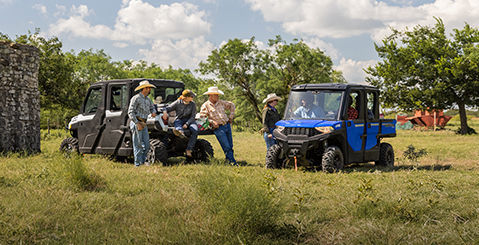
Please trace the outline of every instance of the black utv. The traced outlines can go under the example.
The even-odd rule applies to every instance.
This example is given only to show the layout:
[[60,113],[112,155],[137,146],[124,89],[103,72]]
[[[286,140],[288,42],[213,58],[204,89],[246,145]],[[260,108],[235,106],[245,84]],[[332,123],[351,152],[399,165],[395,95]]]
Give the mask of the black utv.
[[[150,149],[147,156],[147,165],[158,161],[165,164],[168,157],[185,156],[188,138],[175,136],[172,131],[175,117],[174,112],[170,113],[168,122],[162,120],[161,115],[166,106],[176,100],[184,89],[184,83],[179,81],[155,79],[139,79],[127,79],[103,81],[94,83],[89,89],[79,114],[71,119],[68,128],[72,137],[63,140],[60,147],[60,151],[73,151],[84,154],[101,154],[108,155],[121,159],[133,156],[132,138],[129,126],[130,122],[128,115],[129,100],[140,91],[134,91],[141,81],[147,80],[157,88],[152,88],[150,96],[158,111],[156,118],[149,117],[147,123],[150,136]],[[206,161],[213,156],[213,149],[210,143],[204,139],[198,139],[192,153],[192,161]],[[208,134],[208,131],[200,131],[199,134]],[[189,135],[189,131],[185,129],[185,136]]]
[[394,166],[394,152],[391,145],[380,141],[384,138],[396,136],[395,125],[396,121],[392,119],[384,119],[380,117],[379,102],[380,91],[376,87],[354,84],[303,84],[292,87],[286,107],[284,119],[276,123],[276,129],[272,132],[278,143],[269,148],[266,157],[266,168],[279,168],[300,164],[320,167],[324,172],[332,172],[340,170],[346,165],[353,163],[358,163],[374,161],[377,165],[388,166]]

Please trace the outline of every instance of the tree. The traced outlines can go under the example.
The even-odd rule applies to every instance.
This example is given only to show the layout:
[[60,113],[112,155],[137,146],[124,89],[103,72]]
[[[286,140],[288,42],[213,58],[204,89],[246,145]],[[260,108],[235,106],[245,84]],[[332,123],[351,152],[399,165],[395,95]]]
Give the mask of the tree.
[[[287,43],[278,35],[275,39],[269,40],[269,49],[262,50],[258,48],[254,41],[254,37],[247,41],[242,41],[238,39],[231,40],[219,49],[213,51],[206,62],[201,62],[199,71],[204,74],[213,74],[219,79],[219,83],[228,86],[236,97],[236,102],[241,113],[240,117],[247,118],[252,115],[261,123],[261,117],[260,106],[263,98],[269,93],[274,93],[286,99],[290,89],[295,84],[314,83],[345,82],[340,72],[332,69],[333,64],[330,58],[318,49],[311,48],[302,41],[295,40],[294,43]],[[280,109],[285,104],[281,104]]]
[[237,39],[230,40],[224,45],[218,49],[212,51],[211,55],[207,58],[206,62],[200,62],[199,67],[199,71],[203,74],[213,74],[218,78],[220,83],[227,85],[232,89],[236,88],[236,92],[249,103],[255,117],[261,122],[261,113],[259,109],[260,100],[258,92],[256,90],[257,81],[263,79],[265,74],[265,61],[264,63],[265,52],[258,49],[253,37],[249,41],[244,41]]
[[74,95],[76,90],[76,86],[71,79],[74,71],[73,66],[73,60],[65,55],[62,50],[62,42],[56,37],[49,38],[40,37],[38,28],[33,34],[29,32],[27,35],[21,35],[16,38],[15,42],[32,45],[38,48],[40,52],[40,61],[38,78],[40,97],[40,103],[41,107],[46,109],[50,108],[55,104],[60,105],[65,108],[77,109],[78,102]]
[[459,110],[461,125],[459,133],[464,134],[472,132],[467,123],[466,106],[479,106],[479,86],[478,53],[479,31],[466,24],[462,30],[454,29],[451,40],[447,38],[444,25],[441,19],[436,19],[436,24],[432,27],[418,25],[411,30],[400,31],[393,29],[393,34],[382,40],[382,46],[375,44],[376,51],[382,60],[374,66],[367,69],[367,81],[383,90],[382,102],[385,106],[401,108],[405,110],[422,109],[448,109],[457,106]]
[[269,46],[273,49],[268,77],[272,80],[278,80],[279,86],[285,90],[280,93],[286,96],[293,85],[309,83],[325,83],[338,82],[345,83],[344,79],[339,71],[335,71],[332,69],[333,63],[330,57],[324,54],[324,52],[317,48],[311,48],[301,40],[299,41],[295,39],[293,43],[286,43],[280,36],[276,36],[276,39],[269,39]]
[[[311,48],[301,40],[295,40],[291,43],[285,42],[279,35],[274,39],[269,39],[269,46],[271,50],[267,73],[267,79],[264,84],[260,84],[263,98],[270,91],[275,92],[279,97],[287,98],[291,87],[298,84],[315,83],[346,83],[342,73],[333,69],[333,63],[330,57],[326,55],[318,48]],[[284,103],[279,105],[281,111],[285,105]]]

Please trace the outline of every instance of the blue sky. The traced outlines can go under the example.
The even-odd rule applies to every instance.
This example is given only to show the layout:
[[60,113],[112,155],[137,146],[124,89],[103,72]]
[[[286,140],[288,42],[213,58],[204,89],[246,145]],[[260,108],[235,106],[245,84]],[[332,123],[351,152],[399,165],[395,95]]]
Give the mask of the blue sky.
[[171,65],[175,67],[194,69],[201,60],[205,60],[212,50],[232,38],[248,39],[254,36],[260,47],[265,47],[268,40],[280,34],[288,43],[295,38],[302,39],[312,47],[321,49],[333,59],[335,69],[341,70],[348,82],[363,82],[365,74],[362,69],[377,62],[378,58],[374,48],[374,42],[378,42],[388,34],[391,27],[402,29],[409,26],[434,24],[434,16],[442,18],[448,29],[462,28],[466,22],[476,27],[479,25],[479,0],[386,0],[382,1],[366,0],[186,0],[182,1],[138,0],[53,0],[43,1],[21,0],[0,0],[0,32],[8,35],[13,38],[39,27],[43,36],[58,36],[63,43],[65,50],[103,49],[115,60],[143,60],[156,63],[164,67]]

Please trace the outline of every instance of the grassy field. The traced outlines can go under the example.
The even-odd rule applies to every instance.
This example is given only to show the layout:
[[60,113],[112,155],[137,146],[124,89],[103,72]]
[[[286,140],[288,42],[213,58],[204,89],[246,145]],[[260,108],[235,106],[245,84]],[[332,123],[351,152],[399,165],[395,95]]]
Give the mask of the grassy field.
[[[205,244],[339,244],[470,244],[479,242],[479,135],[463,136],[456,135],[451,131],[459,126],[453,121],[446,131],[398,131],[398,137],[386,140],[394,146],[397,165],[393,168],[376,168],[372,163],[347,167],[343,172],[335,174],[308,171],[280,170],[264,170],[265,145],[260,134],[243,132],[234,134],[235,156],[246,166],[234,167],[223,164],[221,150],[214,137],[204,137],[213,144],[217,158],[209,163],[194,165],[182,164],[182,158],[171,159],[172,166],[166,167],[155,165],[136,168],[131,164],[114,162],[103,156],[66,157],[56,151],[65,133],[56,131],[49,135],[42,132],[42,154],[25,157],[13,154],[0,158],[0,244],[23,243],[96,244],[100,243]],[[405,159],[402,154],[410,144],[419,149],[423,148],[429,153],[415,161]],[[479,120],[472,119],[469,124],[479,130]]]

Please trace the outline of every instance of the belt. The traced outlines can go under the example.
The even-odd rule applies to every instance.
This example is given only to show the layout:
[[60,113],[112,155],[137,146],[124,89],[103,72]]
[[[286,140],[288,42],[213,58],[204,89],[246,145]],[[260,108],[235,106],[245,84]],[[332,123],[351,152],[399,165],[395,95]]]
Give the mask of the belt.
[[137,116],[136,118],[140,121],[146,123],[147,119],[142,118]]

